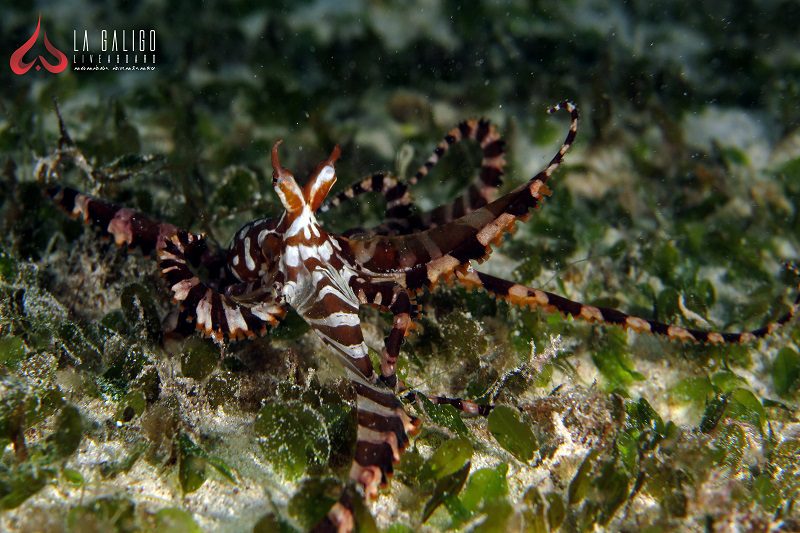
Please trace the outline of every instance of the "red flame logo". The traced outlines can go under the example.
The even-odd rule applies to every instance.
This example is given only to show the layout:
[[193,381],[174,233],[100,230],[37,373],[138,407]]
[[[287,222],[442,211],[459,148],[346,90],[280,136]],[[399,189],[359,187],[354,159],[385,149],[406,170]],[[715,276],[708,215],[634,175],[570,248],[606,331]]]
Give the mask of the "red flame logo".
[[[36,57],[32,61],[25,63],[24,58],[25,54],[31,50],[38,39],[41,23],[41,15],[40,15],[34,32],[28,40],[11,55],[10,62],[10,67],[13,72],[18,75],[24,75],[37,63]],[[66,55],[53,45],[49,40],[45,30],[44,35],[44,43],[47,50],[54,57],[59,61],[55,64],[51,63],[41,55],[38,56],[38,61],[48,71],[54,74],[58,74],[66,69],[68,62]],[[41,66],[37,64],[35,70],[40,70]]]

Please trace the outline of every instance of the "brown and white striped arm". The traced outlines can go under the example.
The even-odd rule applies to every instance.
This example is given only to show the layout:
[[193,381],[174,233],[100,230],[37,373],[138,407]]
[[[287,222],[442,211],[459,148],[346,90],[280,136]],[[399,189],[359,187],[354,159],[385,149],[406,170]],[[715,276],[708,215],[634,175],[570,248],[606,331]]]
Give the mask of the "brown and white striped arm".
[[226,340],[239,340],[264,335],[269,328],[275,327],[286,314],[285,306],[275,301],[272,296],[263,295],[259,300],[246,304],[236,301],[232,297],[213,288],[199,278],[190,267],[191,252],[204,237],[181,230],[171,237],[158,252],[159,268],[173,295],[173,299],[180,305],[179,323],[193,323],[196,330],[220,343]]
[[[382,383],[374,372],[363,337],[358,314],[358,301],[353,294],[331,270],[324,270],[321,265],[315,265],[311,274],[317,281],[316,289],[306,302],[296,302],[292,305],[340,359],[356,392],[356,407],[358,424],[356,450],[349,477],[362,486],[365,494],[369,498],[375,497],[379,489],[387,484],[393,472],[393,465],[397,463],[409,440],[409,435],[415,431],[419,423],[416,419],[407,415],[393,390]],[[332,508],[327,519],[335,524],[348,523],[348,508],[340,503]],[[397,353],[401,342],[387,341],[387,346],[396,346]],[[391,335],[386,339],[402,338],[403,331],[399,335]],[[402,296],[395,301],[403,302]]]
[[[393,472],[393,465],[397,463],[409,440],[409,435],[417,429],[418,421],[406,414],[401,403],[392,389],[383,384],[374,371],[363,338],[358,311],[359,301],[350,287],[343,284],[344,280],[333,270],[324,269],[322,265],[310,262],[312,278],[316,280],[316,288],[306,301],[291,304],[339,358],[356,392],[356,406],[358,423],[356,451],[349,477],[362,486],[367,497],[376,497],[379,488],[386,485]],[[387,337],[387,346],[392,346],[393,353],[398,353],[404,330],[397,334]],[[340,521],[347,509],[336,505],[331,511],[330,520]],[[408,302],[406,293],[402,292],[395,302]]]
[[396,365],[401,347],[412,324],[412,320],[418,313],[418,307],[413,304],[407,291],[390,282],[372,282],[366,281],[361,278],[351,278],[351,285],[360,303],[376,307],[383,311],[392,313],[393,319],[391,331],[384,340],[384,348],[381,353],[381,374],[379,379],[386,385],[393,390],[397,388]]
[[268,300],[263,300],[250,307],[240,305],[224,294],[202,282],[192,271],[192,267],[204,266],[222,286],[226,282],[224,254],[212,250],[204,237],[179,229],[171,224],[160,222],[132,209],[126,208],[86,195],[68,187],[53,186],[48,189],[48,194],[61,208],[74,217],[79,217],[112,237],[117,245],[140,250],[146,255],[157,254],[160,270],[180,307],[176,331],[187,335],[194,328],[220,342],[225,338],[234,340],[263,334],[268,327],[275,326],[285,314],[285,309]]
[[338,501],[331,508],[327,514],[321,521],[311,528],[310,533],[349,533],[355,530],[356,524],[354,513],[354,500],[361,497],[355,491],[354,487],[349,484],[343,490]]
[[[356,404],[358,426],[356,450],[350,473],[350,479],[362,489],[364,497],[370,501],[377,497],[379,489],[387,486],[393,474],[393,466],[398,463],[402,454],[409,443],[409,437],[417,433],[420,423],[418,419],[406,414],[400,402],[393,393],[384,387],[366,382],[357,376],[351,376],[351,381],[356,391]],[[355,530],[358,524],[354,515],[354,499],[360,497],[352,485],[345,488],[339,499],[331,508],[323,519],[310,530],[316,533],[348,533]]]
[[[471,119],[462,122],[448,132],[435,149],[429,158],[409,181],[409,185],[414,185],[425,178],[451,147],[466,139],[474,140],[479,144],[482,154],[482,160],[478,176],[465,193],[450,204],[441,206],[421,215],[422,221],[422,228],[433,227],[447,223],[468,213],[494,200],[498,189],[501,185],[505,167],[505,143],[494,125],[485,119]],[[388,217],[397,217],[403,214],[387,212]]]
[[316,283],[315,290],[303,301],[295,301],[292,305],[323,341],[327,345],[338,355],[345,366],[359,373],[369,380],[375,380],[374,372],[366,344],[364,342],[358,310],[358,302],[345,280],[336,275],[332,269],[326,269],[320,264],[309,270]]
[[[320,206],[319,211],[323,213],[357,197],[366,193],[373,192],[384,196],[388,202],[399,201],[406,191],[405,187],[397,177],[387,172],[377,172],[363,178],[354,184],[330,198]],[[408,197],[406,203],[411,204],[411,198]]]
[[630,315],[616,309],[583,304],[543,290],[531,288],[476,271],[471,270],[463,273],[456,273],[456,279],[463,285],[472,289],[482,289],[492,295],[515,305],[542,309],[548,312],[559,312],[567,316],[591,322],[616,325],[639,332],[652,333],[665,336],[676,341],[715,344],[725,344],[746,343],[769,335],[793,318],[797,313],[800,302],[799,294],[787,313],[775,321],[754,330],[745,332],[719,332],[691,329]]
[[[460,398],[448,397],[444,396],[426,395],[427,399],[432,403],[436,405],[451,405],[457,410],[467,415],[474,416],[487,416],[495,406],[487,404],[480,404],[474,401]],[[403,392],[402,396],[404,400],[412,404],[418,403],[419,397],[419,391],[414,390]]]
[[[386,222],[368,231],[375,234],[406,234],[445,224],[486,204],[495,198],[497,189],[502,185],[505,164],[505,142],[500,136],[495,126],[488,121],[471,119],[460,123],[448,132],[427,160],[406,183],[400,181],[394,176],[384,173],[376,173],[363,179],[337,195],[321,208],[323,212],[367,192],[375,192],[384,196],[387,202],[386,211]],[[468,190],[452,202],[418,215],[411,212],[412,198],[407,189],[426,177],[452,146],[467,139],[475,140],[482,150],[482,159],[479,174]]]
[[[146,257],[164,246],[165,241],[178,232],[178,228],[171,224],[160,222],[134,210],[117,205],[82,193],[72,188],[55,185],[48,188],[47,193],[56,204],[74,218],[81,218],[85,223],[90,224],[113,238],[116,244],[120,246],[126,245],[130,249],[138,248]],[[208,248],[195,250],[201,254],[207,254]]]
[[528,181],[498,199],[471,213],[444,225],[411,235],[397,236],[354,237],[343,240],[363,270],[378,279],[391,279],[409,290],[416,291],[433,286],[442,277],[450,277],[457,270],[464,271],[472,260],[483,261],[491,251],[490,245],[501,241],[505,233],[511,231],[518,220],[526,221],[530,214],[530,210],[540,205],[546,196],[550,194],[546,182],[560,164],[575,139],[578,122],[578,109],[570,102],[564,102],[548,110],[552,112],[563,109],[571,114],[571,124],[564,142],[547,167]]
[[356,406],[358,422],[356,452],[349,476],[364,488],[365,495],[369,498],[376,498],[379,488],[387,485],[393,473],[393,465],[398,463],[402,454],[409,442],[409,437],[417,433],[420,421],[406,413],[402,404],[393,391],[380,383],[374,383],[358,374],[348,371],[347,374],[356,392]]

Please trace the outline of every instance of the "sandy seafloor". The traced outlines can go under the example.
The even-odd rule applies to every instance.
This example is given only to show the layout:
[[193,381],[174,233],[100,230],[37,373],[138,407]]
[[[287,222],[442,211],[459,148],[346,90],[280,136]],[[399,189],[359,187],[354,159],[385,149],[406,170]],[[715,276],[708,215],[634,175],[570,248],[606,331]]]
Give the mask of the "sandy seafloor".
[[[52,99],[57,98],[71,136],[93,166],[112,178],[91,180],[76,166],[65,164],[59,180],[198,232],[224,247],[240,224],[279,211],[270,183],[268,149],[280,137],[285,165],[303,177],[340,142],[337,190],[379,169],[410,176],[448,129],[467,117],[489,117],[507,139],[506,191],[544,168],[567,131],[567,116],[544,114],[547,106],[569,97],[582,109],[578,140],[551,181],[552,197],[479,267],[486,272],[582,301],[698,329],[751,330],[789,310],[798,278],[781,265],[800,260],[800,103],[799,7],[791,2],[728,3],[484,2],[313,2],[206,4],[50,2],[0,9],[0,47],[7,56],[31,35],[38,13],[54,45],[69,48],[75,30],[156,28],[159,58],[154,72],[41,72],[18,76],[0,68],[0,396],[0,530],[7,531],[259,531],[304,529],[346,478],[353,441],[349,391],[323,345],[295,319],[264,339],[217,349],[209,341],[164,339],[160,324],[172,306],[152,260],[118,250],[54,209],[40,196],[35,171],[57,147],[59,135]],[[800,327],[795,320],[762,341],[734,347],[693,346],[498,304],[488,296],[444,287],[419,299],[424,314],[404,347],[400,377],[423,393],[468,397],[511,407],[503,421],[464,417],[463,425],[442,413],[409,406],[424,424],[389,487],[368,508],[380,531],[798,530]],[[413,193],[422,210],[450,200],[464,188],[480,158],[470,145],[447,158]],[[379,223],[383,200],[370,195],[320,218],[332,230]],[[369,310],[362,314],[367,345],[379,351],[391,319]],[[470,476],[423,522],[423,514],[468,459]],[[446,458],[447,476],[425,472]]]

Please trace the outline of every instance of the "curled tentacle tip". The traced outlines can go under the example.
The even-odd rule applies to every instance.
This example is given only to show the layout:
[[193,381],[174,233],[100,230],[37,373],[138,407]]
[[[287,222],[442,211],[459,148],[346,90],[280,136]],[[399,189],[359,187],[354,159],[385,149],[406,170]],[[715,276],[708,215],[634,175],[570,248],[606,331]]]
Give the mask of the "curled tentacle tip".
[[562,109],[564,109],[569,112],[572,112],[576,107],[573,101],[569,100],[564,100],[552,106],[547,109],[547,113],[551,114],[556,112]]

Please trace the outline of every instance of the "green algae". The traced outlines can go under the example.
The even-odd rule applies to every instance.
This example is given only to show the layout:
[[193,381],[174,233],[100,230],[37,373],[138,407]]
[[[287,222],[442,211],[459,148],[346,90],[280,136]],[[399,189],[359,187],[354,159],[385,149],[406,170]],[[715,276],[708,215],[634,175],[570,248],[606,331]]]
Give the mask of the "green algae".
[[310,468],[319,467],[327,463],[330,453],[330,441],[329,434],[320,414],[312,408],[299,402],[269,404],[260,410],[254,424],[254,431],[263,450],[265,458],[281,473],[291,479],[299,478]]
[[315,478],[304,480],[293,495],[288,504],[287,511],[303,528],[309,529],[326,515],[327,511],[339,498],[344,489],[339,481],[331,478]]
[[167,508],[159,511],[154,515],[153,524],[153,530],[167,533],[202,533],[203,530],[197,524],[190,513],[182,509],[176,508]]
[[491,505],[506,498],[508,494],[508,487],[506,478],[508,470],[508,465],[502,463],[494,468],[484,468],[476,470],[471,474],[460,496],[461,503],[466,510],[472,514],[484,511]]
[[204,380],[207,377],[217,368],[220,358],[219,350],[211,340],[198,337],[191,337],[185,341],[182,351],[181,364],[181,373],[185,376],[200,381]]
[[432,492],[430,499],[426,502],[422,512],[421,520],[423,523],[427,521],[440,505],[445,504],[451,515],[455,515],[457,521],[461,516],[461,511],[459,503],[456,497],[466,481],[472,464],[468,462],[454,472],[439,478]]
[[446,404],[434,404],[422,393],[416,394],[423,407],[425,413],[431,422],[440,426],[448,429],[458,436],[465,437],[469,435],[469,430],[461,418],[460,414],[452,405]]
[[78,505],[70,509],[66,517],[67,530],[77,532],[93,531],[97,532],[104,531],[114,531],[122,533],[134,532],[138,530],[135,520],[135,503],[128,499],[115,497],[101,497],[89,503]]
[[772,379],[775,390],[779,395],[788,397],[795,395],[800,385],[800,354],[788,346],[780,349],[773,362],[772,371]]
[[198,490],[205,482],[208,476],[208,466],[212,467],[228,481],[235,484],[236,476],[229,466],[221,459],[210,455],[202,448],[195,443],[189,435],[181,433],[178,438],[178,459],[179,463],[178,476],[184,494]]
[[462,438],[456,438],[444,442],[425,463],[419,477],[419,481],[423,483],[433,480],[440,480],[450,476],[461,470],[464,465],[469,462],[473,454],[473,448],[469,440]]
[[529,424],[525,423],[513,409],[507,406],[500,405],[495,407],[489,415],[488,420],[488,429],[501,446],[519,460],[524,462],[532,459],[534,453],[539,447],[534,434]]
[[611,330],[603,333],[597,340],[598,344],[592,355],[592,360],[606,381],[609,390],[625,394],[627,386],[635,382],[644,380],[645,376],[636,370],[631,359],[625,333],[618,330]]

